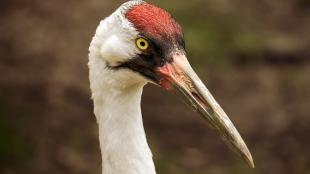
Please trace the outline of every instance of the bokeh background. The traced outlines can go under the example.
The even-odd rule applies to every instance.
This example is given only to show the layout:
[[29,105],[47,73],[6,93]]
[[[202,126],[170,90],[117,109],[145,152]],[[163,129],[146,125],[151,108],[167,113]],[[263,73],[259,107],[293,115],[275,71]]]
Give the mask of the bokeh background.
[[[310,47],[310,0],[190,0],[149,0],[151,2],[168,10],[183,25],[190,61],[194,68],[233,121],[247,143],[256,163],[256,169],[251,169],[230,151],[214,131],[195,113],[175,96],[159,88],[149,85],[145,89],[142,102],[145,128],[159,174],[230,174],[310,174],[310,168]],[[87,62],[88,47],[99,21],[110,14],[124,1],[118,0],[1,0],[0,5],[0,174],[30,173],[59,174],[99,174],[101,164],[96,121],[92,111],[92,104],[90,97]]]

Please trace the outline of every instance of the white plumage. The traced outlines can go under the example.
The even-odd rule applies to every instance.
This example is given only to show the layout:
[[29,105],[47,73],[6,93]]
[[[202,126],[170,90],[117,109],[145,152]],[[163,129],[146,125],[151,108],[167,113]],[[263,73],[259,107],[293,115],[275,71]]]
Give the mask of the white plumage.
[[112,65],[133,57],[141,52],[136,47],[134,42],[138,33],[129,21],[123,17],[124,11],[134,5],[140,3],[140,1],[131,1],[123,5],[110,16],[101,22],[91,43],[89,51],[89,56],[90,82],[92,94],[92,98],[94,102],[94,112],[96,116],[99,127],[100,144],[102,155],[102,172],[105,174],[155,174],[155,168],[152,159],[152,155],[147,143],[143,125],[140,104],[143,87],[147,83],[146,79],[131,71],[125,69],[114,71],[107,68],[107,62]]
[[[102,159],[102,174],[156,174],[152,158],[152,154],[148,146],[143,125],[140,105],[141,101],[141,97],[144,85],[149,82],[156,83],[148,78],[133,70],[126,68],[114,68],[124,62],[127,62],[144,53],[136,46],[135,41],[141,34],[132,23],[125,17],[125,13],[134,6],[144,4],[145,2],[138,0],[125,3],[111,15],[102,21],[98,27],[91,43],[89,50],[89,72],[90,84],[94,106],[94,111],[99,127],[99,136]],[[168,74],[161,74],[163,79],[167,76],[171,76],[168,81],[172,79],[188,100],[190,100],[197,110],[202,113],[219,132],[222,136],[226,138],[226,142],[234,146],[242,156],[253,166],[252,158],[240,136],[229,119],[219,106],[191,68],[185,56],[177,47],[176,52],[168,55],[174,56],[174,62],[167,63],[167,70],[165,66],[158,66],[154,72],[168,72]],[[159,84],[164,87],[166,84]]]

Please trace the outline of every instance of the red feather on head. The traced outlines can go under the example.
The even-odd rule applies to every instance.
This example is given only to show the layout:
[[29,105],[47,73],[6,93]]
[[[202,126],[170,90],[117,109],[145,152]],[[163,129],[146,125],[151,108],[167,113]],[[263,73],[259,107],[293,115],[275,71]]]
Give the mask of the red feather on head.
[[150,4],[144,3],[143,4],[137,5],[131,8],[125,15],[128,20],[133,23],[133,24],[139,32],[144,33],[156,38],[167,39],[173,40],[178,37],[182,36],[182,31],[181,27],[173,18],[169,13],[162,9]]

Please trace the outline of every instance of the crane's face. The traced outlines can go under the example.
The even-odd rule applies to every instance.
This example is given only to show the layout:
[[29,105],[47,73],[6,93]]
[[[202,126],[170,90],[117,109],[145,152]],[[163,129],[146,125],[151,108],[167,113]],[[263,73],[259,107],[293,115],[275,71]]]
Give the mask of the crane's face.
[[104,42],[101,47],[101,55],[104,57],[107,64],[113,71],[120,73],[127,71],[133,72],[137,77],[142,77],[146,80],[156,84],[168,90],[173,89],[181,93],[188,102],[215,128],[216,128],[226,143],[233,147],[253,168],[254,166],[251,155],[241,137],[228,117],[212,96],[211,94],[198,77],[191,67],[186,57],[185,44],[183,37],[182,30],[179,24],[173,19],[169,13],[159,8],[141,1],[135,1],[139,3],[125,10],[120,19],[116,17],[115,21],[121,22],[120,28],[117,26],[111,28],[113,34],[104,39]]
[[[183,37],[182,30],[179,24],[172,18],[170,14],[163,10],[149,4],[144,3],[139,5],[138,5],[131,8],[114,21],[113,20],[115,28],[111,28],[109,36],[105,38],[100,50],[101,55],[105,60],[109,67],[113,69],[118,73],[125,72],[121,70],[130,70],[141,76],[146,80],[158,84],[162,84],[163,80],[159,71],[164,65],[173,63],[176,55],[185,55],[185,43]],[[166,87],[169,84],[165,83]]]

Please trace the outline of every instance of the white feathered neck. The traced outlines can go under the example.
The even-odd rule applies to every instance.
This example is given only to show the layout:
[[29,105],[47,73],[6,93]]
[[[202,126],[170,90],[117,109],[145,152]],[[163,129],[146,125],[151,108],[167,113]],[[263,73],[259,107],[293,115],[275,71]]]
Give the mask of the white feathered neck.
[[140,105],[143,86],[148,82],[139,75],[128,70],[113,70],[107,67],[107,65],[112,65],[124,60],[129,59],[139,52],[133,43],[138,33],[126,19],[125,20],[122,14],[125,10],[138,3],[143,3],[143,1],[131,1],[121,6],[118,10],[109,17],[102,21],[98,27],[89,49],[89,58],[90,82],[92,94],[92,98],[94,102],[94,111],[99,127],[99,135],[102,160],[102,170],[103,174],[156,174],[151,152],[148,146],[143,125]]

